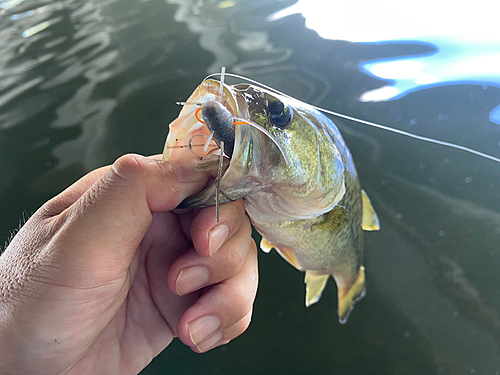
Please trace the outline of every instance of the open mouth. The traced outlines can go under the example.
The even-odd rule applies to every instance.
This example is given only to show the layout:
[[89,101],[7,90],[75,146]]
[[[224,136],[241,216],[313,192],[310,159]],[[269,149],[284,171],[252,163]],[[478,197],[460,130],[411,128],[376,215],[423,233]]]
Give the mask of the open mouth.
[[269,147],[273,147],[272,142],[278,148],[284,160],[288,163],[286,153],[273,135],[266,129],[250,119],[247,99],[240,89],[229,85],[223,85],[222,91],[220,81],[206,80],[198,87],[185,104],[178,118],[171,123],[163,155],[163,160],[174,160],[190,158],[198,158],[197,170],[211,171],[215,178],[214,184],[195,196],[187,199],[181,207],[204,207],[239,199],[264,188],[266,184],[261,173],[266,170]]
[[[223,85],[222,91],[220,82],[212,80],[206,80],[197,88],[185,103],[177,119],[171,123],[163,155],[163,160],[173,160],[195,158],[199,160],[195,169],[211,172],[215,182],[197,197],[188,198],[181,206],[188,207],[199,207],[212,205],[215,196],[224,195],[224,191],[232,189],[247,172],[252,163],[252,136],[248,126],[237,126],[235,119],[241,119],[248,116],[246,104],[237,94],[233,86]],[[229,201],[239,198],[226,196],[221,200]]]
[[[186,102],[178,118],[171,123],[169,132],[163,155],[163,160],[168,160],[197,157],[200,160],[214,156],[220,153],[221,140],[229,138],[224,134],[218,129],[209,129],[202,115],[205,103],[218,103],[228,116],[235,117],[241,116],[237,103],[237,98],[231,86],[225,85],[221,93],[219,81],[210,80],[206,80],[199,86]],[[234,134],[231,142],[225,142],[225,156],[229,157],[233,154],[234,148]],[[236,129],[232,128],[233,134]]]
[[[271,133],[263,127],[250,120],[248,105],[243,94],[248,85],[241,85],[237,87],[223,84],[222,91],[220,82],[208,79],[203,82],[189,98],[177,119],[170,124],[170,128],[162,159],[167,160],[196,157],[200,160],[213,159],[213,156],[221,154],[229,159],[233,159],[235,154],[244,158],[249,156],[238,151],[246,146],[241,142],[252,142],[253,138],[252,133],[266,137],[273,142],[288,165],[289,163],[285,150]],[[224,144],[224,152],[220,150]]]
[[[178,207],[204,207],[237,199],[242,197],[248,189],[248,182],[245,178],[252,163],[253,153],[251,127],[247,126],[235,126],[235,119],[240,119],[249,113],[241,113],[238,104],[238,97],[232,86],[224,85],[221,91],[219,81],[206,80],[198,87],[185,104],[177,119],[171,123],[163,155],[163,160],[172,160],[192,158],[198,158],[197,169],[218,173],[214,183],[196,196],[187,199]],[[246,112],[246,103],[242,103],[242,107]],[[210,109],[215,109],[215,113],[210,113]],[[229,136],[224,130],[229,130]],[[221,124],[225,126],[217,128]]]

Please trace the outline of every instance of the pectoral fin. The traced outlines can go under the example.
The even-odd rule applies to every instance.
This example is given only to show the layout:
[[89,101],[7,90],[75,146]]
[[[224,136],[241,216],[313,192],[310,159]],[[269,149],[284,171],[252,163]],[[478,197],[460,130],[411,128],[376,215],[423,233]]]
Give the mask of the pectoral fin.
[[263,237],[262,238],[260,243],[260,247],[263,252],[268,253],[275,247],[272,244]]
[[[225,185],[224,175],[222,180],[221,180],[219,200],[220,204],[234,201],[256,192],[264,187],[260,184],[252,181],[252,177],[245,176],[232,185],[231,186]],[[194,196],[186,198],[177,208],[200,208],[214,206],[216,201],[216,192],[215,183]]]
[[380,229],[380,225],[378,217],[374,210],[369,198],[364,190],[362,190],[363,217],[362,218],[362,229],[366,231],[374,231]]
[[306,271],[305,275],[306,291],[306,299],[305,303],[307,307],[319,301],[322,293],[326,285],[329,275],[318,274],[313,271]]

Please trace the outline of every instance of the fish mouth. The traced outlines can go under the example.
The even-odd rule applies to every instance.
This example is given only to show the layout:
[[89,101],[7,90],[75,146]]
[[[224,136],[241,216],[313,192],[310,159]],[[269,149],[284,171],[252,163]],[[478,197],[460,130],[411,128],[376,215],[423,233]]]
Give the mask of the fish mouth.
[[[163,160],[173,160],[189,158],[197,158],[201,161],[197,165],[197,170],[217,170],[219,165],[220,146],[212,139],[209,143],[210,131],[201,117],[201,104],[211,101],[218,101],[234,118],[249,119],[248,107],[246,101],[232,86],[224,84],[221,96],[220,82],[208,79],[204,81],[189,98],[182,110],[178,118],[171,123],[163,155]],[[235,126],[234,141],[234,147],[231,153],[226,153],[224,166],[219,184],[219,203],[223,203],[236,200],[261,189],[262,185],[258,168],[260,159],[254,147],[255,128],[245,124]],[[183,201],[179,208],[207,207],[215,205],[216,197],[216,188],[214,183],[198,194]],[[226,157],[231,154],[231,158]]]
[[224,84],[222,93],[220,89],[220,82],[209,79],[201,83],[185,103],[178,117],[171,123],[163,154],[163,160],[175,160],[189,158],[197,158],[201,160],[210,155],[215,154],[219,147],[215,142],[207,142],[210,136],[210,131],[203,120],[201,114],[201,104],[211,101],[218,101],[235,117],[242,117],[249,112],[245,108],[239,109],[245,102],[238,101],[237,94],[231,86]]

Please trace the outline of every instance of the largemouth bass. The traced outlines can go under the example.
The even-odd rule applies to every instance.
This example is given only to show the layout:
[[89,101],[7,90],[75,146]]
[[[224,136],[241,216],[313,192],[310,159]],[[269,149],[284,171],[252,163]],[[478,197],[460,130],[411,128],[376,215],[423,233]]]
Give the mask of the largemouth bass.
[[[224,144],[224,153],[229,162],[217,183],[183,202],[182,207],[203,207],[215,205],[217,198],[222,203],[243,198],[246,211],[253,225],[262,236],[261,247],[267,253],[273,248],[294,267],[305,272],[306,292],[306,307],[318,301],[330,275],[334,277],[338,290],[338,314],[340,323],[345,323],[355,302],[363,297],[365,292],[365,270],[363,266],[363,230],[379,230],[379,222],[368,197],[361,187],[352,157],[338,129],[331,120],[307,104],[250,84],[227,85],[208,78],[192,94],[183,108],[178,118],[171,123],[163,155],[164,160],[193,157],[193,152],[200,158],[199,169],[214,169],[220,164],[212,152]],[[203,146],[212,135],[216,145],[207,147]]]

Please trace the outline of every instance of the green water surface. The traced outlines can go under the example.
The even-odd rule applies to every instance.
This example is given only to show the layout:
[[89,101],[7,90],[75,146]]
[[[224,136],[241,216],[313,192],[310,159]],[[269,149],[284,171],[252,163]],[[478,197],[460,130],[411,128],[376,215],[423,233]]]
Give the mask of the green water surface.
[[[323,39],[305,26],[303,16],[295,15],[272,22],[265,21],[268,15],[293,3],[285,1],[159,1],[115,0],[61,1],[25,0],[9,7],[4,4],[0,22],[0,238],[8,239],[20,222],[50,198],[94,168],[108,164],[125,153],[157,154],[162,151],[169,124],[181,110],[174,102],[185,100],[208,73],[217,72],[225,65],[228,71],[251,77],[310,103],[408,131],[475,147],[499,156],[500,125],[490,122],[489,113],[500,104],[500,88],[473,83],[446,85],[416,91],[394,101],[363,103],[358,99],[362,93],[387,84],[361,72],[358,65],[366,60],[432,53],[433,47],[423,43],[361,44]],[[336,288],[331,281],[319,304],[305,308],[303,276],[273,252],[259,254],[260,284],[250,328],[241,337],[204,355],[195,354],[177,339],[144,370],[142,374],[419,374],[500,374],[500,164],[445,147],[429,144],[343,120],[335,120],[354,156],[363,188],[368,192],[381,221],[382,231],[366,234],[367,297],[357,305],[347,325],[339,325],[336,315]],[[33,27],[49,20],[48,27],[31,35]]]

